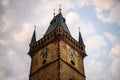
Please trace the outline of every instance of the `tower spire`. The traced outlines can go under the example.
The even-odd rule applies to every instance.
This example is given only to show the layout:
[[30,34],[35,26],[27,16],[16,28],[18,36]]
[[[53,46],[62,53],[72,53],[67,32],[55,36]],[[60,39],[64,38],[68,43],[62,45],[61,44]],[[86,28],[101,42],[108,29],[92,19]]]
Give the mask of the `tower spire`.
[[59,5],[59,13],[61,13],[61,5]]
[[44,36],[47,35],[55,30],[56,27],[61,26],[63,27],[64,31],[68,33],[70,35],[71,35],[69,30],[66,24],[65,19],[62,15],[62,13],[58,13],[51,21],[49,26]]
[[80,44],[84,45],[84,43],[81,35],[80,28],[79,26],[79,41],[78,39],[79,43]]
[[36,42],[36,24],[34,27],[34,31],[32,37],[30,44],[30,45]]

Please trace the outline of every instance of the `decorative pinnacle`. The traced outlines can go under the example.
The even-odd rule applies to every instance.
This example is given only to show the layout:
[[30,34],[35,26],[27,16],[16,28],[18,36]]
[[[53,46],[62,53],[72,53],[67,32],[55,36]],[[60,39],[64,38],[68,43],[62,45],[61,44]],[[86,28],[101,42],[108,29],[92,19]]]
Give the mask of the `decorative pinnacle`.
[[61,13],[61,5],[59,5],[59,13]]
[[80,27],[78,27],[79,31],[80,33]]
[[34,25],[34,30],[36,30],[36,25]]
[[55,10],[54,8],[53,16],[55,16]]

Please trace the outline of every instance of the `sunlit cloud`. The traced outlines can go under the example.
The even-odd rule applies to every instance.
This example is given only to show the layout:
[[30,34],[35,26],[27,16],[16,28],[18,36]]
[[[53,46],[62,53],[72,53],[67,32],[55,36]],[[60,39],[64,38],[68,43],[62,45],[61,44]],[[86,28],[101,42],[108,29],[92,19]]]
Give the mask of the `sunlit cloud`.
[[18,42],[23,43],[27,40],[28,40],[28,39],[31,35],[31,24],[27,23],[26,23],[21,27],[23,27],[21,31],[17,33],[14,33],[13,35],[14,39]]
[[113,76],[117,79],[120,79],[120,75],[119,77],[120,73],[120,70],[119,72],[120,68],[120,49],[119,51],[120,47],[120,44],[118,44],[114,46],[113,47],[110,52],[110,57],[112,58],[112,62],[110,67],[110,71]]
[[4,40],[0,40],[0,45],[6,45],[8,43]]
[[[98,18],[104,22],[107,22],[112,23],[110,22],[115,23],[116,23],[120,25],[120,16],[119,15],[120,11],[120,7],[118,3],[120,3],[119,1],[115,1],[115,2],[112,0],[108,1],[110,0],[106,1],[107,0],[101,1],[101,0],[99,1],[103,3],[101,3],[97,2],[100,4],[96,4],[96,15]],[[97,0],[97,1],[98,1],[99,0]],[[101,7],[101,5],[102,5],[102,6]],[[114,6],[114,7],[113,8],[113,6]]]
[[[87,46],[87,50],[88,49],[92,50],[97,49],[103,48],[109,45],[107,43],[105,40],[102,36],[98,35],[97,35],[87,38],[86,42],[85,42]],[[94,45],[94,46],[93,47],[93,45]]]

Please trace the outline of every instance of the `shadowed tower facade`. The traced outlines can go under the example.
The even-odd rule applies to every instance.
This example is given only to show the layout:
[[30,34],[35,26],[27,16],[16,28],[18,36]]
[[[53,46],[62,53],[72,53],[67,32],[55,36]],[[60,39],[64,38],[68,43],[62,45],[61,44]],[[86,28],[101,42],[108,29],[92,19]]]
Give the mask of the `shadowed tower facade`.
[[46,32],[42,38],[37,41],[36,42],[36,38],[35,29],[31,40],[29,54],[31,58],[31,67],[30,71],[29,80],[85,80],[84,64],[83,61],[84,57],[86,56],[85,47],[80,31],[79,32],[79,39],[78,41],[76,40],[72,37],[70,32],[66,24],[66,20],[65,19],[62,15],[61,11],[56,15],[55,15],[51,21],[49,26]]

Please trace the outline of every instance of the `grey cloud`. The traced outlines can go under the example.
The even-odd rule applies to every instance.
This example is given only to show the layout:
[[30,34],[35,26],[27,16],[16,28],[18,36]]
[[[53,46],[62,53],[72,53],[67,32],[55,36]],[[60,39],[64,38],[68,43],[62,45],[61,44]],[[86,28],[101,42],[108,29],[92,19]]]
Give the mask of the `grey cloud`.
[[[1,25],[0,29],[1,28],[3,28],[4,24],[5,24],[3,20],[3,17],[1,16],[3,16],[5,12],[5,8],[2,4],[1,0],[0,1],[0,27]],[[1,32],[1,29],[0,30]]]
[[[0,0],[0,27],[1,25],[0,34],[0,39],[5,40],[7,43],[7,45],[0,45],[0,80],[26,80],[28,79],[29,69],[30,59],[28,55],[27,56],[27,51],[29,50],[27,46],[29,45],[27,44],[24,45],[24,43],[20,45],[20,44],[15,41],[13,37],[13,33],[21,30],[23,28],[21,27],[24,23],[25,22],[29,21],[30,15],[33,14],[34,10],[30,8],[36,5],[31,6],[31,5],[30,3],[28,7],[27,5],[24,1],[24,0],[23,1],[24,5],[21,4],[23,3],[19,3],[12,0],[13,2],[10,1],[8,4],[9,5],[3,6]],[[10,49],[14,51],[15,53],[13,54],[16,54],[10,57],[13,53],[8,52]],[[6,26],[6,31],[2,31],[4,27],[5,28]],[[4,18],[8,21],[4,21],[3,19]],[[22,5],[22,9],[21,7]],[[26,41],[25,43],[27,43]],[[25,5],[27,6],[24,6]]]
[[[28,80],[30,68],[30,58],[27,54],[29,49],[29,41],[30,39],[22,43],[16,42],[16,41],[13,36],[13,34],[21,31],[23,27],[22,27],[24,23],[29,23],[34,24],[33,19],[32,21],[33,17],[35,19],[38,17],[34,17],[36,8],[42,3],[42,1],[36,0],[35,1],[31,0],[10,0],[8,4],[3,6],[1,0],[0,1],[0,33],[0,40],[5,40],[6,43],[7,41],[7,45],[0,45],[0,80]],[[6,30],[2,30],[5,28],[6,28]],[[32,30],[33,29],[31,29],[30,34]],[[9,52],[12,51],[14,52]],[[42,14],[44,14],[43,12]]]

